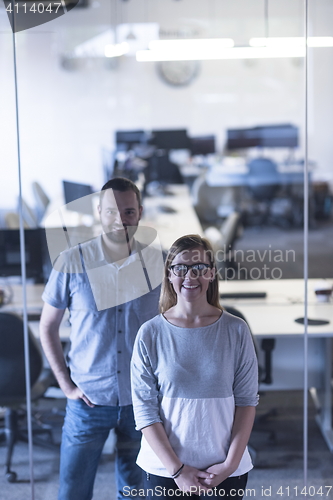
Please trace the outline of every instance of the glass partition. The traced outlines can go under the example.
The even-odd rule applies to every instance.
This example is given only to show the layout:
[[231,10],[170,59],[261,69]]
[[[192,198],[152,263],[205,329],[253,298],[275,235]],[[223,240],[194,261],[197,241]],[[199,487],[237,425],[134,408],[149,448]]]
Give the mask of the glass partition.
[[[78,4],[58,5],[62,15],[46,18],[46,8],[57,8],[45,2],[16,3],[21,23],[14,37],[7,13],[13,8],[8,2],[0,9],[1,97],[3,143],[0,153],[3,174],[0,213],[4,241],[9,242],[6,230],[18,228],[18,185],[16,117],[18,111],[22,178],[22,213],[26,227],[28,294],[35,293],[33,306],[28,304],[29,324],[37,336],[42,289],[57,255],[68,243],[68,235],[76,242],[93,238],[98,200],[93,197],[110,177],[120,175],[132,179],[141,187],[145,199],[142,223],[155,228],[165,251],[179,235],[195,231],[207,236],[214,247],[220,280],[221,305],[237,307],[245,317],[256,339],[261,375],[261,398],[250,446],[255,467],[247,484],[260,496],[300,496],[306,476],[317,495],[331,496],[327,464],[331,459],[330,375],[331,367],[331,324],[309,325],[309,338],[304,335],[304,168],[309,168],[308,313],[310,320],[332,321],[328,307],[333,276],[331,139],[331,82],[332,28],[330,23],[332,7],[329,0],[319,0],[309,6],[308,19],[309,48],[304,47],[307,2],[280,0],[199,1],[137,0],[80,0]],[[59,470],[59,446],[65,407],[64,396],[54,383],[46,397],[32,406],[33,425],[51,426],[53,443],[50,448],[34,446],[35,498],[57,498]],[[94,489],[95,498],[116,498],[114,464],[115,436],[111,433],[101,458]],[[22,481],[27,481],[28,447],[18,443],[13,466]],[[71,209],[68,189],[93,198],[92,212]],[[212,39],[220,46],[178,45],[172,56],[166,54],[171,46],[147,45],[151,40],[169,42],[202,41]],[[304,398],[304,346],[308,347],[306,363],[309,398]],[[14,59],[14,39],[16,46],[18,109],[15,104]],[[53,225],[52,218],[67,203],[65,218]],[[1,285],[8,297],[20,289],[3,281]],[[18,483],[4,488],[21,488],[28,499],[29,483]],[[304,417],[309,427],[309,443],[304,446]],[[13,259],[4,266],[7,276],[14,265]],[[44,227],[56,230],[47,240]],[[33,259],[37,247],[42,250],[39,259]],[[17,244],[10,257],[17,257]],[[53,236],[55,247],[47,248]],[[22,17],[28,6],[30,15]],[[325,445],[320,430],[327,436]]]
[[[330,157],[330,151],[331,147],[328,134],[332,124],[332,118],[328,110],[330,106],[330,97],[327,90],[331,80],[331,71],[327,61],[332,57],[332,45],[320,48],[309,47],[308,56],[308,115],[309,119],[308,138],[309,160],[311,172],[310,197],[314,215],[314,222],[310,227],[308,243],[309,259],[308,313],[311,320],[317,306],[317,319],[328,322],[331,303],[332,266],[333,252],[330,246],[332,229],[332,212],[331,208],[332,192],[332,169]],[[309,444],[308,485],[316,484],[315,477],[315,462],[317,458],[315,452],[316,437],[319,432],[318,427],[314,428],[314,421],[318,422],[322,437],[332,453],[331,430],[332,426],[331,413],[332,404],[330,383],[332,362],[332,348],[331,337],[317,339],[317,352],[320,352],[326,367],[326,372],[322,373],[317,389],[311,387],[309,406]],[[315,39],[321,36],[332,37],[333,31],[327,20],[327,16],[333,7],[327,1],[314,4],[309,3],[309,36]],[[323,491],[327,491],[326,484],[330,484],[327,472],[323,466],[321,485]],[[317,488],[316,495],[321,493]],[[320,261],[322,266],[317,266]]]

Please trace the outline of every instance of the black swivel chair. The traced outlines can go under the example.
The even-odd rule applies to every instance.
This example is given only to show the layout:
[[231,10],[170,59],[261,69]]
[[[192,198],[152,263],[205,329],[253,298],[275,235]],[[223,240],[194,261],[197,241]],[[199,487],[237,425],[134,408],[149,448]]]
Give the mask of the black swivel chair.
[[[17,314],[2,312],[0,315],[0,406],[5,408],[4,427],[2,431],[6,438],[7,445],[6,472],[6,477],[9,482],[15,482],[17,476],[15,472],[11,470],[11,464],[13,449],[15,444],[19,439],[27,441],[27,434],[26,429],[21,428],[19,424],[19,416],[26,403],[25,367],[24,356],[24,347],[23,320]],[[30,383],[32,391],[32,401],[40,398],[54,381],[53,375],[50,369],[43,368],[43,358],[41,350],[30,329],[29,332]],[[51,430],[49,426],[41,427],[32,430],[34,434],[44,432],[51,434]]]
[[[223,306],[223,309],[227,311],[229,313],[239,318],[240,318],[246,322],[250,330],[255,350],[258,359],[259,349],[258,344],[255,338],[252,333],[249,325],[244,315],[237,309],[231,306]],[[258,375],[259,385],[262,380],[264,376],[265,372],[265,369],[258,362]]]
[[267,158],[257,158],[248,163],[249,174],[252,176],[257,177],[259,183],[255,184],[255,183],[251,185],[251,190],[253,194],[258,200],[262,200],[271,199],[275,194],[278,187],[278,176],[277,167],[276,163],[271,160]]
[[252,181],[250,187],[250,192],[254,200],[258,205],[257,209],[258,213],[258,222],[263,223],[267,222],[270,210],[270,204],[276,195],[279,188],[279,177],[276,163],[267,158],[256,158],[249,162],[248,167],[250,177],[251,175]]

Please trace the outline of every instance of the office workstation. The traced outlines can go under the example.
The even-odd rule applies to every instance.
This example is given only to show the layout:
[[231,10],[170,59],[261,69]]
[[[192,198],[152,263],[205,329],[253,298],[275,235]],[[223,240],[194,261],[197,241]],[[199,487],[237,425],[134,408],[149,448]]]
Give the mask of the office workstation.
[[[303,342],[304,326],[294,321],[304,315],[302,281],[287,280],[241,281],[230,280],[220,282],[221,304],[234,306],[245,316],[259,344],[267,339],[274,339],[274,348],[271,352],[271,382],[261,384],[262,390],[285,391],[303,390],[303,379],[304,362],[303,357]],[[31,233],[47,240],[47,232],[55,229],[58,241],[62,241],[58,251],[96,236],[101,229],[96,218],[96,209],[98,197],[91,186],[73,182],[63,181],[64,192],[62,197],[49,204],[41,223],[45,228],[25,230],[27,245],[28,278],[36,283],[28,285],[28,324],[34,335],[38,338],[39,334],[38,316],[42,308],[41,295],[45,285],[37,283],[47,280],[42,254],[31,252]],[[204,234],[202,226],[192,204],[189,187],[185,183],[175,184],[154,180],[152,184],[148,183],[143,201],[144,209],[141,224],[155,228],[163,248],[167,250],[175,239],[187,232]],[[317,406],[318,415],[316,419],[330,451],[333,451],[331,409],[332,340],[333,332],[332,327],[333,321],[331,304],[314,304],[315,300],[312,296],[309,302],[308,314],[311,319],[324,319],[328,324],[317,326],[309,325],[309,356],[307,361],[310,392]],[[5,230],[2,235],[6,248],[6,256],[3,261],[3,270],[10,274],[19,274],[19,230]],[[11,302],[3,306],[3,312],[11,312],[22,313],[22,290],[20,285],[11,285]],[[61,340],[65,343],[70,337],[70,326],[66,315],[60,329]],[[266,352],[262,349],[259,353],[259,359],[265,360]],[[14,233],[16,248],[12,243]],[[41,243],[37,243],[36,247],[42,249]],[[35,261],[29,257],[30,253],[35,257]],[[38,263],[39,273],[34,269]],[[55,256],[50,254],[52,263]],[[6,232],[10,231],[10,237],[6,236]],[[309,282],[309,290],[314,284]],[[245,297],[237,297],[238,292]],[[17,266],[11,269],[9,264]]]
[[[243,129],[227,129],[223,151],[216,148],[216,135],[191,136],[189,130],[181,129],[117,131],[115,159],[112,171],[136,180],[140,172],[144,177],[144,195],[149,194],[150,184],[154,192],[160,185],[160,195],[166,183],[186,183],[190,188],[194,206],[201,223],[212,222],[216,225],[216,219],[226,217],[233,211],[241,212],[245,223],[256,225],[260,219],[265,223],[269,219],[277,225],[279,217],[281,226],[301,227],[302,223],[303,192],[305,161],[300,155],[300,129],[294,125],[277,123],[276,125],[264,125]],[[318,170],[316,162],[308,160],[309,204],[311,226],[315,225],[315,217],[329,216],[332,199],[329,186]],[[252,217],[257,211],[258,217]]]
[[[313,401],[323,443],[310,434],[309,475],[314,475],[317,448],[330,464],[333,447],[331,412],[332,344],[332,297],[328,303],[318,303],[313,289],[318,278],[332,282],[333,256],[332,211],[333,177],[332,173],[331,46],[320,46],[332,37],[330,0],[321,0],[310,5],[311,42],[308,47],[308,93],[305,97],[305,58],[301,48],[293,48],[293,38],[304,38],[304,11],[302,3],[283,0],[224,2],[183,0],[176,2],[105,0],[98,2],[87,0],[53,21],[17,33],[17,78],[22,186],[22,212],[25,231],[28,313],[28,326],[38,340],[42,293],[53,263],[61,251],[95,237],[101,232],[97,209],[99,188],[111,177],[122,174],[137,183],[143,194],[143,211],[140,225],[155,229],[160,248],[167,250],[176,238],[188,232],[207,236],[223,260],[219,263],[221,304],[238,309],[245,317],[258,344],[260,364],[264,365],[269,356],[271,383],[262,382],[259,415],[267,400],[282,401],[276,417],[272,416],[268,425],[278,430],[285,415],[293,415],[294,402],[304,389],[304,324],[294,321],[304,317],[304,192],[307,184],[309,204],[308,265],[308,318],[324,324],[308,324],[308,360],[310,426]],[[0,156],[5,181],[0,187],[0,288],[5,293],[0,313],[14,312],[22,317],[22,297],[17,165],[17,137],[11,50],[5,50],[3,60],[1,104],[4,118],[3,143]],[[195,48],[199,60],[154,61],[155,49],[149,47],[149,41],[217,39],[225,38],[230,45],[204,59],[204,48]],[[277,436],[281,460],[273,472],[277,484],[287,481],[288,470],[300,479],[303,464],[293,467],[291,456],[297,445],[301,461],[302,451],[291,434],[284,438]],[[58,461],[54,450],[37,461],[37,476],[44,460],[46,469],[36,486],[37,498],[57,498]],[[275,451],[263,438],[254,436],[255,450],[265,458],[268,469],[274,461]],[[12,49],[12,31],[5,10],[0,18],[0,44]],[[14,454],[19,480],[29,476],[17,457],[26,463],[27,445],[19,443]],[[99,500],[114,498],[103,486],[109,478],[101,472],[95,481]],[[253,269],[266,265],[282,269],[270,279],[258,279]],[[294,251],[291,262],[266,262],[270,253]],[[67,342],[72,328],[65,316],[60,331],[63,343]],[[288,40],[288,54],[275,56],[279,48],[269,46]],[[5,488],[22,488],[22,496],[28,499],[24,483],[4,484]],[[257,484],[266,484],[264,472],[254,471]],[[127,53],[111,57],[105,55],[124,48],[127,43]],[[309,123],[305,128],[305,100],[307,99]],[[303,424],[302,414],[296,424],[300,436]],[[0,445],[1,459],[5,463],[5,446]],[[248,261],[251,250],[256,256],[255,262]],[[46,401],[39,400],[41,415]],[[11,492],[4,488],[5,497],[11,499]],[[240,260],[233,260],[239,249]],[[266,425],[259,422],[259,433]]]
[[[304,280],[281,280],[240,281],[220,281],[220,297],[221,305],[226,307],[231,306],[237,309],[244,315],[259,346],[259,361],[265,368],[265,380],[261,382],[261,391],[296,391],[304,388],[304,351],[303,346],[304,338]],[[317,422],[331,452],[333,451],[331,404],[333,314],[332,301],[320,302],[314,293],[317,280],[308,280],[308,313],[309,321],[308,332],[309,342],[307,362],[308,366],[309,388],[317,409]],[[43,303],[41,298],[44,288],[43,284],[31,284],[26,287],[29,326],[35,337],[39,339],[39,318]],[[19,315],[23,313],[22,285],[12,285],[6,290],[5,302],[1,312],[13,312]],[[64,345],[70,338],[70,324],[66,313],[60,327],[60,335]],[[274,343],[269,349],[269,364],[267,365],[267,350],[265,346],[266,339],[274,339]],[[327,284],[333,287],[333,282],[328,280]]]
[[[298,280],[234,281],[220,281],[221,301],[222,305],[230,305],[239,309],[248,321],[254,335],[259,341],[269,338],[275,341],[271,356],[271,364],[270,383],[261,385],[266,390],[297,390],[303,388],[303,326],[294,321],[302,316],[304,311],[302,281]],[[47,246],[47,232],[55,229],[58,241],[62,240],[63,246],[57,247],[57,252],[96,236],[101,230],[96,213],[99,193],[94,193],[92,186],[63,180],[63,196],[49,204],[41,222],[42,228],[25,230],[28,279],[36,283],[27,286],[29,327],[35,336],[39,337],[39,317],[42,306],[41,296],[50,266],[55,257]],[[156,230],[163,249],[167,250],[175,239],[187,232],[205,234],[192,204],[189,187],[185,184],[168,184],[164,180],[149,186],[143,200],[144,210],[141,223]],[[317,421],[330,450],[333,451],[332,428],[330,413],[331,404],[332,326],[333,321],[331,304],[316,304],[314,297],[310,296],[308,313],[311,320],[325,318],[325,325],[309,326],[309,355],[308,363],[309,386],[318,408]],[[19,242],[19,230],[6,230],[1,231],[2,243],[2,274],[20,275]],[[14,312],[21,315],[23,310],[21,285],[10,285],[2,312]],[[70,325],[66,314],[60,329],[60,334],[64,344],[70,337]],[[265,360],[265,353],[263,349],[258,355]],[[313,288],[314,282],[309,281],[309,291]],[[283,318],[283,321],[272,321],[272,318]],[[217,184],[220,177],[215,176]]]
[[[267,363],[264,339],[274,339],[274,343],[269,348],[269,374],[268,381],[260,383],[263,391],[285,390],[290,391],[304,388],[304,378],[303,373],[305,361],[308,367],[308,381],[311,393],[317,406],[317,422],[330,450],[333,451],[331,405],[332,407],[332,362],[333,310],[331,300],[324,302],[319,301],[315,294],[316,280],[308,280],[307,292],[308,296],[308,356],[306,362],[304,356],[304,302],[305,284],[303,280],[267,280],[238,282],[234,281],[220,281],[220,295],[222,304],[234,306],[243,313],[251,328],[252,332],[258,340],[258,346],[260,347],[259,358],[262,364]],[[332,288],[333,282],[328,280],[327,286]]]

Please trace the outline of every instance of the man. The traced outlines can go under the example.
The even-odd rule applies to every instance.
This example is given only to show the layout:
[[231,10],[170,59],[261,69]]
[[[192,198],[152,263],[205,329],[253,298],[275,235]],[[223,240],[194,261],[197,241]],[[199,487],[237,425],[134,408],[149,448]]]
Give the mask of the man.
[[[134,183],[125,178],[116,178],[107,182],[102,189],[98,208],[103,234],[89,241],[63,252],[56,261],[43,295],[44,305],[40,325],[41,342],[48,360],[60,386],[68,399],[61,446],[59,500],[90,500],[99,459],[110,429],[114,428],[117,436],[116,474],[118,499],[122,498],[124,486],[137,489],[141,483],[141,471],[135,463],[140,444],[141,433],[135,430],[130,388],[130,360],[137,331],[143,323],[158,313],[158,303],[163,264],[161,252],[150,244],[156,235],[151,228],[137,228],[142,212],[140,193]],[[59,327],[66,308],[70,311],[71,335],[71,346],[66,364],[59,336]],[[137,241],[141,229],[145,243]]]

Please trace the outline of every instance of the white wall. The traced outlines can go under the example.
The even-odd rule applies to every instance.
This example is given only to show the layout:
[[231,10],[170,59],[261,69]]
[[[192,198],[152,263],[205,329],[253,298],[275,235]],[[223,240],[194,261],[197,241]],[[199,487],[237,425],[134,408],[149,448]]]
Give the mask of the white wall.
[[[329,180],[333,187],[333,143],[332,139],[333,129],[333,48],[322,48],[320,49],[310,49],[309,54],[309,71],[310,75],[309,82],[309,148],[310,156],[318,162],[318,167],[321,178]],[[327,0],[320,0],[315,2],[310,2],[311,7],[309,13],[311,24],[310,34],[317,36],[333,36],[333,25],[331,21],[333,18],[333,3]]]
[[[93,184],[98,189],[103,182],[101,147],[113,147],[113,134],[116,129],[187,127],[191,134],[215,133],[222,149],[226,128],[269,123],[290,122],[303,128],[304,112],[304,70],[302,61],[289,59],[245,61],[202,61],[199,75],[188,87],[174,88],[164,83],[157,73],[156,63],[137,63],[133,58],[123,57],[114,68],[108,70],[99,66],[68,72],[60,66],[60,56],[79,42],[105,29],[114,18],[114,6],[108,0],[100,0],[100,7],[86,10],[74,9],[65,16],[43,26],[16,34],[23,196],[33,204],[30,185],[33,180],[39,180],[49,195],[54,198],[61,190],[62,178]],[[118,5],[118,22],[157,21],[164,30],[183,29],[195,31],[202,36],[232,36],[238,44],[247,42],[249,36],[264,36],[263,1],[259,0],[210,1],[184,0],[177,2],[173,0],[133,0]],[[0,183],[0,207],[10,207],[15,205],[18,192],[14,94],[13,85],[12,36],[4,9],[0,13],[0,107],[1,111],[0,134],[4,140],[0,149],[0,164],[6,182]],[[318,49],[310,57],[310,157],[317,161],[322,170],[330,173],[333,144],[331,139],[333,99],[331,95],[333,72],[331,61],[333,49]],[[272,36],[299,36],[303,33],[302,0],[271,0],[269,29]],[[330,0],[316,0],[310,9],[311,29],[318,35],[333,35],[332,16],[332,4]]]

